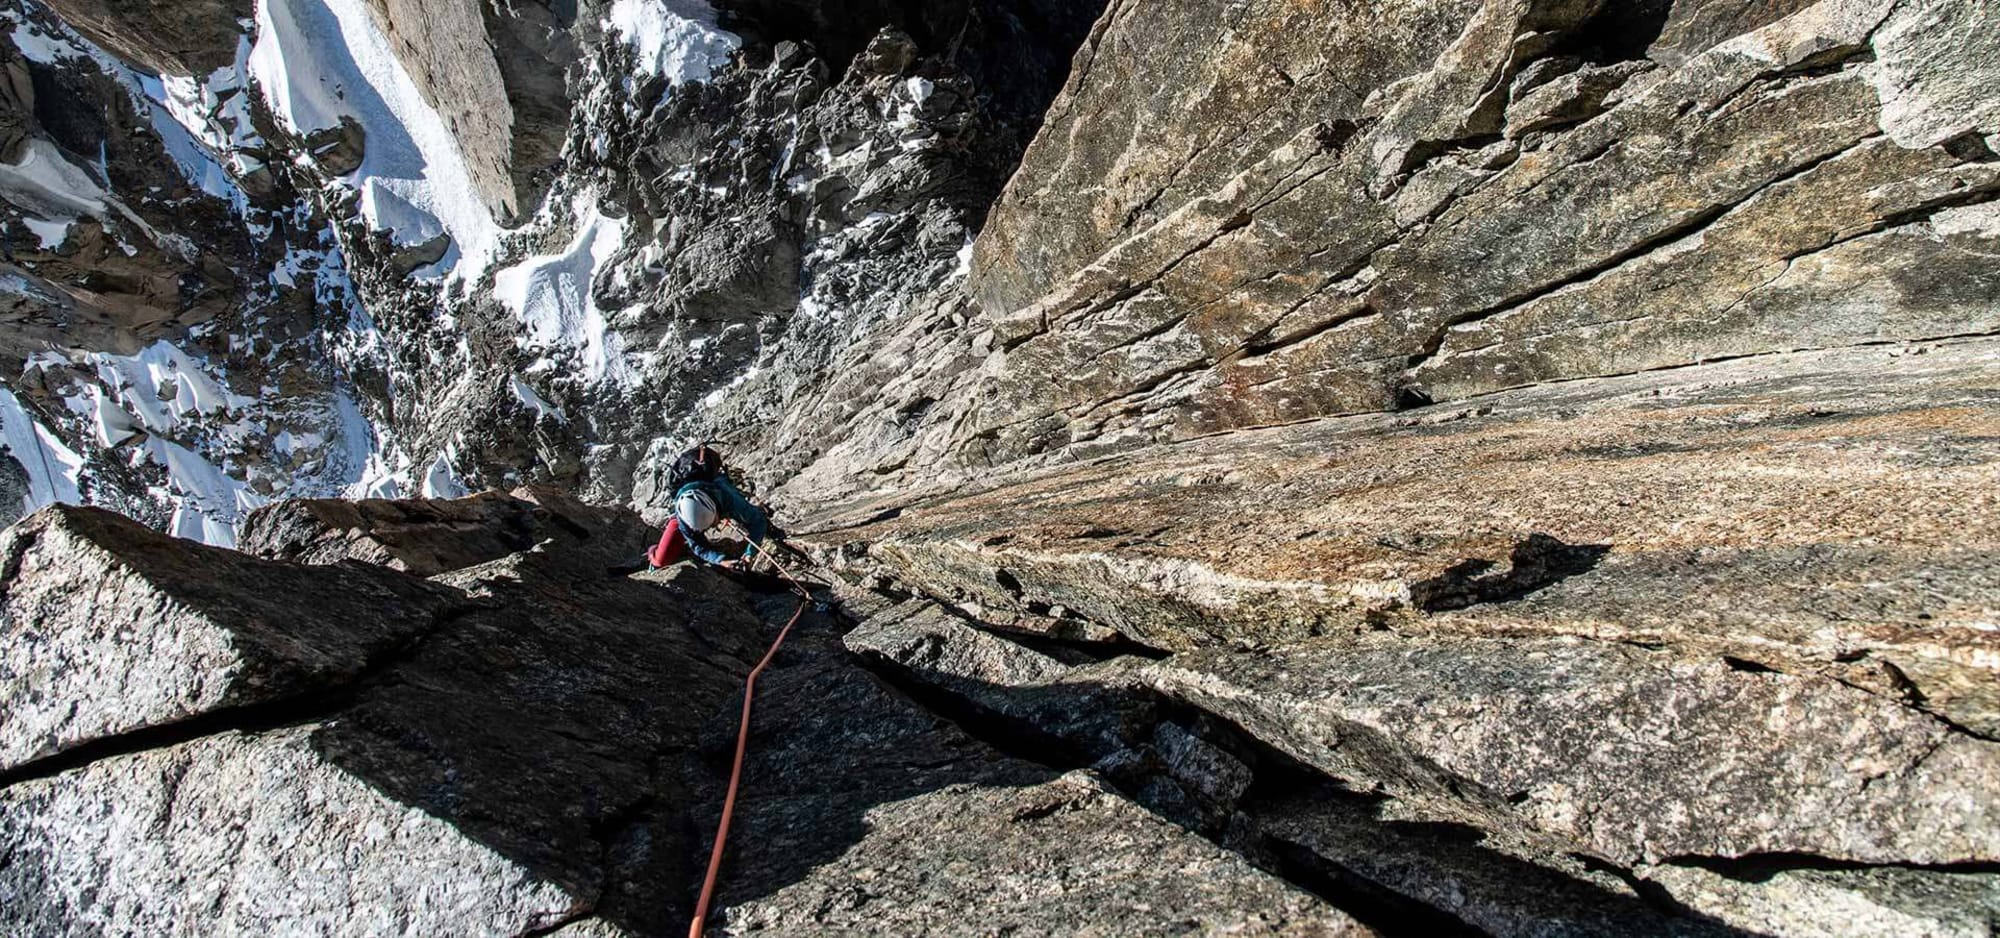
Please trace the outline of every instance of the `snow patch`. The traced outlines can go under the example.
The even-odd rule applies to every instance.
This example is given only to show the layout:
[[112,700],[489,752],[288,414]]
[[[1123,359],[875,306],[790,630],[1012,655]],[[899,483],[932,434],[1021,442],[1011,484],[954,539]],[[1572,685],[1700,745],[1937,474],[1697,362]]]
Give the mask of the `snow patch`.
[[[235,64],[218,69],[205,79],[188,76],[162,75],[160,103],[177,122],[202,141],[220,152],[254,141],[254,132],[247,120],[234,120],[239,115],[248,117],[247,98],[241,94],[242,76],[247,73],[250,50],[248,38],[239,39]],[[230,118],[226,126],[220,122],[221,118]]]
[[98,352],[91,355],[100,380],[148,431],[156,433],[170,432],[180,427],[185,418],[222,413],[234,403],[243,403],[230,394],[190,356],[167,341],[160,341],[131,357]]
[[710,80],[714,71],[726,65],[742,43],[738,37],[716,27],[714,10],[699,0],[615,0],[606,21],[637,54],[636,68],[641,74],[663,76],[672,84]]
[[268,503],[268,499],[258,495],[193,451],[155,435],[146,441],[146,456],[166,468],[171,488],[180,497],[169,526],[169,533],[216,546],[235,547],[235,527],[250,510]]
[[147,103],[147,115],[155,133],[188,180],[207,194],[232,204],[239,217],[246,212],[248,201],[201,132],[189,124],[182,114],[175,111],[174,95],[164,80],[130,72],[128,79],[140,89]]
[[469,492],[452,467],[447,454],[439,454],[426,470],[421,488],[422,497],[448,499],[465,497]]
[[487,208],[455,138],[440,115],[427,103],[361,0],[260,0],[257,13],[257,40],[248,57],[248,67],[275,113],[294,132],[304,134],[339,126],[343,117],[354,120],[365,131],[364,162],[344,183],[361,191],[363,217],[374,227],[388,231],[401,244],[423,243],[442,231],[452,237],[452,252],[437,267],[474,280],[489,267],[503,231]]
[[[56,26],[53,34],[32,23],[16,20],[17,13],[0,13],[0,18],[17,23],[12,36],[27,58],[43,65],[63,60],[84,59],[95,63],[99,70],[125,89],[139,115],[145,118],[188,180],[208,194],[231,203],[240,217],[246,209],[248,201],[218,158],[210,142],[176,110],[170,86],[193,83],[191,78],[158,78],[142,73],[66,27]],[[117,208],[142,228],[147,227],[120,204]],[[176,248],[148,229],[163,247]],[[99,160],[102,177],[104,157],[100,151]],[[88,214],[102,214],[102,206]]]
[[[49,220],[70,220],[83,215],[106,217],[107,208],[116,209],[118,215],[142,231],[160,248],[191,262],[200,254],[187,237],[157,230],[123,204],[107,194],[89,173],[68,159],[54,143],[38,138],[30,141],[17,163],[0,163],[0,195],[19,208]],[[136,249],[121,243],[128,256],[136,254]]]
[[68,160],[54,143],[45,139],[35,138],[30,140],[19,161],[14,163],[0,163],[0,190],[4,190],[8,201],[50,219],[73,219],[82,215],[101,216],[105,210],[105,192],[88,173]]
[[82,458],[29,414],[11,390],[0,387],[0,444],[27,472],[30,483],[24,506],[25,511],[33,511],[54,503],[83,504],[78,482],[84,465]]
[[560,408],[550,403],[531,386],[517,376],[512,376],[510,380],[512,392],[518,401],[526,408],[536,413],[538,419],[546,417],[554,419],[559,423],[567,423],[567,417]]
[[726,398],[730,392],[761,374],[764,368],[753,365],[735,376],[726,386],[713,390],[702,399],[701,404],[704,408],[712,409],[720,405]]
[[91,384],[87,393],[87,409],[98,444],[107,449],[115,447],[139,435],[142,431],[131,415],[121,408],[113,397],[105,393],[101,386]]
[[47,221],[24,215],[21,219],[22,223],[37,237],[41,250],[52,250],[60,247],[66,240],[74,219],[54,220]]
[[585,377],[594,382],[608,381],[628,387],[636,378],[625,356],[621,338],[610,330],[606,317],[593,298],[593,287],[601,269],[624,245],[626,222],[601,215],[592,192],[575,199],[576,233],[562,254],[531,256],[518,265],[499,271],[495,277],[495,297],[528,327],[524,343],[543,348],[559,347],[573,349],[580,355]]
[[974,245],[974,239],[968,236],[964,244],[955,255],[956,264],[950,276],[955,279],[966,277],[970,275]]
[[17,14],[10,11],[3,15],[7,20],[16,24],[10,35],[13,43],[26,59],[37,64],[46,65],[54,64],[64,58],[80,56],[87,54],[63,37],[49,35],[36,24],[16,19]]

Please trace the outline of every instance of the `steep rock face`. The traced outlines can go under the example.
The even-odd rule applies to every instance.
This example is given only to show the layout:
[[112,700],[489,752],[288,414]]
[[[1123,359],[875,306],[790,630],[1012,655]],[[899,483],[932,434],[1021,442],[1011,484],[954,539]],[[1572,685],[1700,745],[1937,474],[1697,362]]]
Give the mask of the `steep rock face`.
[[1995,599],[1993,464],[1987,455],[1993,342],[1969,341],[1906,350],[1864,349],[1738,362],[1518,391],[1427,414],[1359,417],[1197,441],[1040,473],[983,491],[857,505],[826,520],[824,539],[897,571],[934,594],[991,608],[1086,618],[1163,649],[1276,643],[1413,622],[1469,634],[1539,634],[1682,645],[1776,667],[1818,670],[1991,734],[1996,726],[1985,619]]
[[475,0],[368,0],[368,6],[399,59],[456,140],[489,211],[505,223],[531,212],[544,193],[568,132],[570,109],[564,73],[578,55],[570,32],[576,7],[575,3],[520,2],[500,7]]
[[[1726,923],[1787,933],[1852,934],[1867,920],[1956,934],[1992,906],[1987,797],[1998,775],[1988,626],[1996,595],[1990,387],[1996,346],[1983,339],[1770,357],[1504,392],[1470,404],[1215,436],[992,481],[851,505],[812,537],[823,559],[878,589],[919,593],[849,634],[849,646],[1007,733],[1040,735],[1081,761],[1128,766],[1169,757],[1140,731],[1148,713],[1202,713],[1247,738],[1256,783],[1193,786],[1225,796],[1193,817],[1248,816],[1254,840],[1299,864],[1329,868],[1498,934],[1536,934],[1556,921],[1653,934],[1666,926],[1604,923],[1657,913],[1660,895]],[[1109,626],[1141,645],[1024,636],[1012,616],[1071,621],[1070,636]],[[1456,837],[1381,827],[1388,818],[1475,833]],[[1609,886],[1563,859],[1576,854],[1617,872]],[[1523,879],[1551,883],[1544,902],[1510,894]],[[955,611],[911,612],[925,595]],[[1849,909],[1853,922],[1830,923],[1826,908]]]
[[[287,561],[217,560],[217,594],[175,587],[191,571],[99,518],[73,564],[26,546],[8,588],[20,748],[0,783],[0,920],[32,932],[314,929],[596,935],[677,931],[718,816],[741,676],[798,606],[698,570],[614,579],[647,535],[635,516],[540,489],[449,500],[471,488],[539,483],[638,508],[664,507],[663,469],[683,443],[714,437],[836,575],[838,611],[809,607],[767,675],[716,924],[729,931],[1033,930],[1556,934],[1981,933],[1995,918],[1995,499],[1995,14],[1972,0],[1409,0],[1392,4],[975,2],[491,4],[405,0],[270,0],[226,66],[156,84],[24,5],[0,79],[0,139],[18,273],[0,430],[31,501],[110,501],[174,527]],[[139,625],[59,599],[94,574],[141,600]],[[353,483],[426,501],[300,502],[242,516],[265,497]],[[206,642],[143,657],[98,646],[132,627]],[[352,581],[411,598],[280,612]],[[273,405],[299,388],[330,389],[343,429]],[[175,126],[213,157],[213,177],[177,157]],[[65,177],[90,206],[50,200],[37,165]],[[96,517],[69,512],[18,529],[69,531]]]
[[1509,387],[1778,351],[1993,332],[1990,214],[1995,185],[1985,63],[1923,44],[1927,23],[1973,23],[1991,15],[1972,3],[1835,2],[1746,11],[1739,3],[1618,5],[1546,3],[1406,4],[1373,13],[1271,3],[1109,9],[975,248],[969,288],[991,333],[923,349],[925,407],[911,415],[900,395],[871,406],[823,443],[833,466],[794,485],[794,492],[893,485],[931,474],[1082,455],[1247,426],[1465,398]]
[[1331,125],[1360,119],[1365,94],[1434,64],[1479,3],[1430,2],[1366,7],[1186,3],[1163,8],[1126,3],[1110,7],[1094,28],[1046,120],[1051,129],[1024,154],[1022,170],[996,205],[986,235],[975,248],[972,291],[988,309],[1005,312],[1026,307],[1108,248],[1163,219],[1195,196],[1220,189],[1248,163],[1270,152],[1315,119]]
[[240,22],[254,16],[255,0],[186,0],[167,5],[141,0],[53,0],[47,5],[74,27],[127,62],[136,64],[155,74],[202,75],[229,64],[235,55]]

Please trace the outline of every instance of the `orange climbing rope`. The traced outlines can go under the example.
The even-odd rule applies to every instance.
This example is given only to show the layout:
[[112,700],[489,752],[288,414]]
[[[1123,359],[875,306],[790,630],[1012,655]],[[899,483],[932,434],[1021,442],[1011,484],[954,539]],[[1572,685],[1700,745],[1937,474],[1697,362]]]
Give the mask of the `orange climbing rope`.
[[775,655],[793,627],[800,619],[812,601],[811,594],[772,553],[760,544],[753,544],[758,553],[768,559],[801,597],[801,603],[758,664],[749,672],[745,684],[742,709],[732,769],[720,819],[706,873],[689,932],[690,938],[701,938],[705,928],[705,922],[713,897],[732,819],[745,757],[756,680]]

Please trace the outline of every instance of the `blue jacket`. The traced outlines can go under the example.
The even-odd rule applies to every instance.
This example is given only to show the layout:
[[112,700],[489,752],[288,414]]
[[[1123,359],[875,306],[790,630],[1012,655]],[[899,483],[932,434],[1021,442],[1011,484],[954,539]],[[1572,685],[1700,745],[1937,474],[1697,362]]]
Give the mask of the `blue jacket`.
[[[714,480],[688,483],[675,492],[676,499],[692,490],[704,491],[715,501],[720,517],[733,522],[750,541],[740,556],[742,560],[755,557],[756,547],[764,541],[768,530],[768,517],[753,505],[728,481],[719,478]],[[734,558],[713,546],[703,534],[683,527],[681,531],[693,553],[703,561],[718,564]]]

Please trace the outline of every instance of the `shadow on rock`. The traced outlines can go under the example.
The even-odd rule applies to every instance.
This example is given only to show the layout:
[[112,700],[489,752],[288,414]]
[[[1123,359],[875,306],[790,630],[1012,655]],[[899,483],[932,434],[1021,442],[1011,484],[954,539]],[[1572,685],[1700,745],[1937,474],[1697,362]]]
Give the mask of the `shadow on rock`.
[[[316,751],[384,794],[438,818],[577,898],[576,909],[638,935],[679,934],[690,917],[729,775],[744,675],[798,604],[791,595],[753,596],[732,580],[698,568],[628,579],[577,579],[526,555],[440,578],[468,586],[485,607],[415,649],[352,708],[313,735]],[[759,686],[745,770],[718,906],[769,896],[849,849],[866,835],[870,808],[955,785],[1012,786],[1044,782],[1057,773],[1000,755],[852,665],[830,617],[809,607]]]
[[1476,558],[1460,562],[1438,576],[1411,584],[1412,604],[1423,613],[1460,609],[1483,603],[1504,602],[1523,598],[1561,581],[1592,570],[1612,546],[1595,544],[1571,545],[1546,534],[1534,533],[1513,547],[1505,567],[1491,560]]

